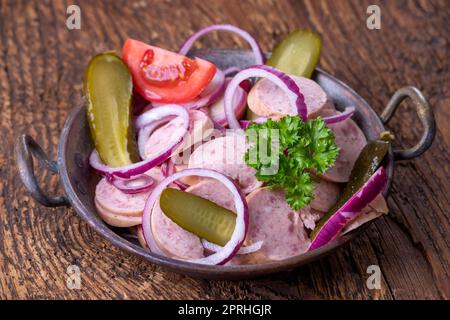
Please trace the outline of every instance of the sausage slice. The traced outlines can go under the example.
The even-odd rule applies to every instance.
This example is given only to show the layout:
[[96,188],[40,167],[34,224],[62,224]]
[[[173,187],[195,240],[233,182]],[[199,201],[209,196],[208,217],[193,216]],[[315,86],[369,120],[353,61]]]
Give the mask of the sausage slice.
[[188,168],[206,168],[218,171],[237,181],[243,192],[248,193],[263,185],[260,181],[258,181],[255,175],[256,171],[254,169],[247,166],[244,160],[244,156],[246,149],[246,142],[244,136],[236,134],[229,134],[229,135],[217,138],[207,142],[198,147],[192,154],[189,160]]
[[313,193],[314,197],[310,204],[310,208],[323,212],[327,212],[337,201],[339,197],[340,193],[340,187],[338,184],[321,179],[315,184],[315,189]]
[[264,242],[259,252],[269,260],[280,260],[304,253],[307,249],[310,241],[309,240],[298,212],[292,210],[286,202],[284,192],[278,189],[259,188],[247,196],[247,200],[249,209],[250,223],[247,238],[252,242],[263,240]]
[[151,223],[153,236],[157,244],[162,251],[169,256],[181,259],[195,259],[204,257],[204,250],[199,237],[192,233],[182,228],[165,215],[161,209],[158,201],[155,205],[152,212]]
[[[126,194],[116,188],[103,177],[96,186],[95,197],[96,203],[105,211],[115,214],[129,216],[141,216],[147,199],[151,191],[151,190],[135,194]],[[155,179],[155,185],[164,179],[159,168],[155,167],[145,173]]]
[[[153,132],[148,139],[145,145],[144,152],[145,158],[151,158],[161,153],[166,149],[168,145],[175,141],[170,140],[180,136],[184,121],[180,117],[176,117],[160,127]],[[187,149],[191,146],[201,141],[213,132],[213,124],[211,120],[204,112],[197,110],[189,110],[190,120],[190,125],[189,132],[185,135],[184,140],[180,146],[173,153],[177,154]]]
[[130,227],[142,224],[142,216],[137,216],[123,215],[112,212],[106,209],[99,204],[98,201],[94,201],[98,214],[102,219],[103,221],[112,226],[119,227]]
[[[262,79],[251,89],[247,101],[249,107],[253,113],[263,117],[270,117],[277,119],[287,115],[292,115],[292,106],[284,92],[276,85],[268,79]],[[304,95],[309,117],[314,117],[325,107],[327,100],[327,96],[324,90],[315,81],[303,77],[291,76],[299,87],[302,94]]]
[[[322,175],[322,178],[334,182],[343,183],[348,182],[353,166],[362,150],[367,143],[365,135],[352,119],[348,119],[338,123],[328,125],[334,134],[335,136],[335,142],[340,149],[339,154],[335,163],[329,170]],[[323,116],[334,115],[338,112],[336,111],[324,110],[322,113]]]

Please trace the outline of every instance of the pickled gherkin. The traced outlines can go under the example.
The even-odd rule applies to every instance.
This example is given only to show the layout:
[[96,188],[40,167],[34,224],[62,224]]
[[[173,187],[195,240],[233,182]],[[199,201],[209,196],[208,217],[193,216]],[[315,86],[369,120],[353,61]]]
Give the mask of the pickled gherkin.
[[96,55],[91,59],[85,72],[84,89],[86,100],[87,118],[95,147],[102,161],[107,165],[112,167],[116,167],[128,165],[139,160],[132,124],[131,111],[132,94],[133,90],[132,78],[128,68],[121,59],[113,52],[106,52]]
[[171,188],[167,188],[161,193],[160,200],[160,207],[164,214],[182,228],[196,235],[213,243],[223,246],[229,241],[235,228],[236,218],[236,214],[226,208],[222,207],[211,201],[190,193]]
[[349,180],[346,185],[340,197],[337,202],[319,221],[315,229],[311,234],[311,239],[313,239],[317,233],[329,218],[353,196],[364,185],[380,166],[389,150],[390,142],[394,137],[390,132],[385,131],[380,134],[378,139],[369,142],[360,153],[352,169]]
[[321,38],[318,34],[306,29],[299,29],[290,33],[280,42],[275,47],[271,56],[267,61],[267,65],[272,66],[288,74],[298,76],[302,76],[310,79],[320,59],[321,49],[322,45]]

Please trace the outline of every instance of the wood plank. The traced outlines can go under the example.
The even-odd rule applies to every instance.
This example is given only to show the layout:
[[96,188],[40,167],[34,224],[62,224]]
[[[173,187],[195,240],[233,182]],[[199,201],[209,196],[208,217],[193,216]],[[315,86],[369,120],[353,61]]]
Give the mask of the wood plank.
[[[78,1],[82,12],[82,29],[70,31],[65,28],[67,1],[15,1],[1,0],[0,5],[0,100],[1,115],[0,174],[0,298],[57,298],[218,299],[299,299],[361,299],[450,298],[449,179],[449,150],[450,88],[448,22],[450,18],[447,1],[378,1],[382,14],[382,30],[366,29],[366,9],[371,1],[316,1],[276,0],[242,1],[235,0],[195,1],[172,0],[168,1]],[[12,153],[15,138],[24,131],[35,137],[51,157],[55,158],[61,128],[72,107],[81,101],[83,72],[89,58],[98,51],[120,48],[125,38],[132,37],[174,50],[193,31],[209,24],[226,22],[238,25],[256,36],[267,51],[290,30],[300,27],[312,28],[322,34],[324,45],[321,67],[348,83],[380,113],[394,91],[404,85],[416,85],[425,93],[434,109],[438,126],[436,141],[430,150],[417,160],[397,164],[390,202],[390,214],[378,220],[360,238],[331,256],[288,273],[251,281],[232,282],[199,280],[175,274],[142,261],[115,248],[100,237],[70,209],[49,209],[41,206],[28,196],[18,177]],[[411,104],[405,103],[389,125],[396,134],[396,145],[401,148],[409,147],[420,137],[421,129]],[[216,34],[204,38],[199,45],[205,47],[242,47],[246,45],[242,40],[227,34]],[[79,265],[82,273],[82,290],[69,290],[66,286],[66,268],[73,263]],[[366,288],[367,266],[380,265],[383,274],[381,291]],[[51,193],[60,193],[58,177],[40,169],[40,184]]]

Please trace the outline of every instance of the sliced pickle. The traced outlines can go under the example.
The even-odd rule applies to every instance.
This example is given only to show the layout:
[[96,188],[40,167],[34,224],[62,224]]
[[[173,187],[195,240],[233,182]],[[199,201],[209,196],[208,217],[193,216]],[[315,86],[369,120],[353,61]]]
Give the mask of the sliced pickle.
[[160,206],[165,215],[181,227],[186,230],[195,234],[201,238],[205,239],[213,243],[223,246],[229,241],[234,230],[236,221],[236,214],[228,209],[220,206],[213,202],[190,193],[171,188],[167,188],[161,193],[160,202]]
[[87,118],[94,143],[101,159],[104,163],[112,167],[128,165],[139,160],[132,126],[131,109],[132,93],[133,89],[131,76],[128,68],[120,58],[114,52],[106,52],[94,56],[89,63],[85,73],[84,88],[86,99]]
[[301,76],[311,78],[315,68],[319,61],[320,57],[322,44],[320,35],[307,29],[299,29],[290,33],[280,42],[276,45],[272,53],[272,55],[267,62],[267,65],[275,67],[288,74],[297,76]]

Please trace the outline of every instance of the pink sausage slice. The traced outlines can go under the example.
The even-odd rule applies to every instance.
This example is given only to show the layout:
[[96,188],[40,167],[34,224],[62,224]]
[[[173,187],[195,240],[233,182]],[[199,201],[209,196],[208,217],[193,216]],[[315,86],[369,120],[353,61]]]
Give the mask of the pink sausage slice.
[[142,225],[139,225],[135,227],[135,230],[139,244],[145,249],[148,249],[148,246],[145,239],[143,232]]
[[[237,119],[242,118],[246,111],[246,107],[247,93],[241,86],[238,86],[233,98],[233,102],[235,115]],[[225,112],[224,105],[224,97],[221,97],[220,99],[210,106],[210,110],[209,114],[213,121],[214,121],[222,126],[226,126],[228,125]],[[225,81],[230,82],[230,78]]]
[[204,257],[204,250],[199,237],[192,233],[183,229],[164,214],[160,207],[158,202],[153,208],[151,220],[152,230],[154,238],[157,244],[162,251],[169,256],[181,259],[195,259]]
[[[204,257],[204,249],[199,237],[192,233],[183,229],[164,214],[157,204],[152,211],[152,229],[154,238],[161,250],[169,256],[184,259],[192,259]],[[235,212],[233,198],[226,187],[219,182],[208,178],[193,186],[189,187],[186,191],[214,202]]]
[[306,229],[314,230],[316,226],[316,222],[324,215],[324,213],[320,211],[314,209],[309,206],[306,206],[300,210],[300,216],[302,220],[304,225]]
[[198,183],[186,189],[185,191],[211,201],[231,211],[236,212],[235,207],[234,200],[232,195],[229,191],[223,184],[216,180],[212,179],[204,179]]
[[254,191],[247,196],[250,220],[249,229],[247,239],[253,242],[262,240],[264,242],[259,252],[263,254],[269,260],[280,260],[304,253],[307,249],[309,245],[309,240],[298,212],[292,210],[286,202],[284,193],[278,189],[269,190],[268,188],[261,188]]
[[[221,183],[215,180],[211,179],[206,179],[186,189],[186,191],[216,203],[217,204],[234,212],[235,212],[235,207],[233,198],[228,189]],[[254,264],[259,262],[257,261],[264,261],[268,259],[264,254],[258,251],[251,254],[242,255],[238,255],[233,258],[227,265],[233,265]],[[247,238],[244,245],[252,243]]]
[[181,146],[177,148],[177,152],[183,151],[196,144],[201,143],[206,139],[212,134],[214,130],[214,126],[212,121],[208,115],[204,112],[199,110],[189,110],[190,120],[190,126],[189,133],[185,137],[183,142]]
[[[277,119],[287,115],[292,115],[293,108],[284,92],[270,80],[262,79],[251,89],[247,101],[249,108],[256,114],[263,117],[270,117]],[[303,77],[291,76],[295,81],[299,87],[302,94],[304,95],[309,117],[313,117],[319,113],[325,106],[327,101],[327,96],[325,92],[315,81]]]
[[99,215],[102,219],[104,221],[108,224],[112,226],[119,227],[130,227],[138,225],[142,223],[142,218],[141,216],[137,216],[123,215],[108,211],[108,210],[101,206],[98,202],[99,201],[94,201],[95,203],[96,208]]
[[323,212],[327,212],[337,201],[339,197],[340,193],[340,188],[338,184],[321,179],[315,185],[315,189],[313,193],[314,197],[310,204],[310,208]]
[[[126,194],[122,192],[109,183],[103,177],[96,186],[95,196],[95,200],[101,207],[110,212],[115,214],[131,216],[141,216],[144,208],[145,203],[151,191],[152,190],[136,194]],[[155,167],[145,173],[155,179],[155,185],[164,179],[159,168]]]
[[[197,176],[186,176],[179,179],[180,182],[185,184],[189,186],[196,184],[202,180],[203,179]],[[182,164],[178,165],[175,165],[175,172],[178,172],[184,170],[188,168],[188,165]]]
[[[322,178],[333,182],[344,183],[348,181],[354,164],[363,148],[367,143],[365,135],[352,119],[348,119],[341,122],[329,125],[329,127],[335,135],[335,141],[338,147],[340,148],[338,157],[334,165],[328,171],[323,174]],[[327,116],[336,114],[336,111],[331,111],[327,110],[322,112],[323,116]]]
[[254,169],[247,166],[244,160],[244,156],[246,149],[246,142],[244,136],[237,134],[229,134],[229,135],[217,138],[207,142],[197,148],[192,154],[189,160],[188,168],[206,168],[218,171],[237,181],[243,192],[248,193],[263,185],[260,181],[258,181],[255,175],[256,171]]
[[[183,122],[180,117],[176,117],[153,132],[148,139],[145,145],[144,152],[145,158],[150,158],[159,154],[165,150],[169,144],[174,143],[173,139],[176,139],[181,134]],[[204,112],[197,110],[189,110],[190,120],[190,127],[189,132],[185,135],[184,140],[180,146],[174,152],[174,154],[180,153],[196,143],[200,142],[212,133],[213,128],[213,124],[211,120]]]

